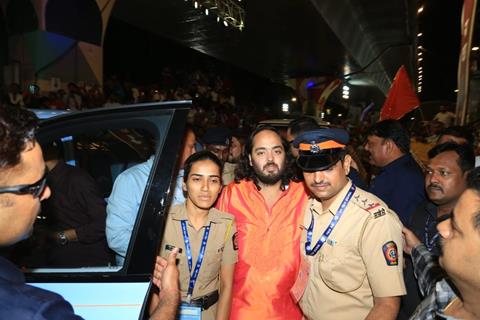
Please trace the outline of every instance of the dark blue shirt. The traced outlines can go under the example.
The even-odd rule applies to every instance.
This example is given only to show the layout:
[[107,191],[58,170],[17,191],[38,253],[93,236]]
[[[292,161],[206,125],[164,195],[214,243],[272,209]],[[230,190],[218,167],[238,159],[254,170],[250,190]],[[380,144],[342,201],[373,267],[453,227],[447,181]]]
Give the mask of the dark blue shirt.
[[397,213],[403,224],[407,224],[418,205],[426,200],[424,188],[424,176],[422,170],[409,153],[393,161],[386,166],[382,168],[379,174],[372,182],[368,191],[374,194],[384,201],[387,205]]
[[59,295],[55,293],[38,288],[25,284],[25,278],[19,269],[6,259],[0,257],[0,319],[10,319],[21,320],[25,319],[40,320],[46,319],[51,320],[69,320],[71,319],[78,320],[82,319],[74,314],[72,306]]
[[366,184],[362,179],[358,171],[352,167],[351,166],[348,176],[352,181],[353,184],[362,189],[365,190],[367,189],[367,185]]
[[[433,242],[430,239],[436,238],[435,234],[437,234],[436,226],[437,208],[433,203],[428,200],[418,206],[416,210],[411,216],[410,221],[407,227],[424,243],[427,236],[429,242]],[[423,299],[420,293],[417,279],[414,274],[413,264],[410,256],[404,254],[404,261],[405,265],[404,272],[404,278],[407,294],[401,297],[401,304],[397,320],[408,320]]]

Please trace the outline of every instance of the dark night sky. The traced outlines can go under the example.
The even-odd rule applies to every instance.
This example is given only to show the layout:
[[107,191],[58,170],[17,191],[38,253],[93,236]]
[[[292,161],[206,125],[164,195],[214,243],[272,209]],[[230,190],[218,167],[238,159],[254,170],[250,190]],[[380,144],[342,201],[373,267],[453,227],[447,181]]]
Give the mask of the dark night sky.
[[419,38],[419,45],[422,45],[426,50],[424,54],[422,63],[424,72],[423,83],[423,90],[420,96],[421,101],[444,100],[455,102],[457,94],[453,91],[456,89],[458,61],[460,46],[460,23],[463,1],[459,0],[430,0],[424,2],[424,9],[423,13],[419,15],[418,27],[423,36]]

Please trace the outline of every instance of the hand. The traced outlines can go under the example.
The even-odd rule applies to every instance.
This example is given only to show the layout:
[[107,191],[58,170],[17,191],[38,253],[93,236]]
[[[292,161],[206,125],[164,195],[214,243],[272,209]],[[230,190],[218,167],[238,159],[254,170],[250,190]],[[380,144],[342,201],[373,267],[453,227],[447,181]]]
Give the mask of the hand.
[[159,288],[160,292],[153,295],[149,307],[151,319],[174,319],[175,317],[177,308],[180,301],[180,294],[178,280],[179,282],[179,273],[176,264],[176,257],[178,252],[178,248],[174,248],[167,259],[160,257],[156,258],[152,282]]
[[157,256],[155,265],[154,269],[152,282],[162,291],[164,289],[169,290],[178,290],[178,282],[179,274],[178,270],[176,266],[176,259],[179,249],[175,247],[169,255],[168,260],[162,257]]
[[164,257],[157,256],[154,268],[152,281],[154,285],[158,287],[161,291],[161,280],[168,263],[167,259],[163,258]]
[[403,235],[404,245],[404,252],[409,255],[411,255],[411,250],[415,247],[422,243],[421,242],[418,238],[412,231],[405,227],[403,227],[402,231]]

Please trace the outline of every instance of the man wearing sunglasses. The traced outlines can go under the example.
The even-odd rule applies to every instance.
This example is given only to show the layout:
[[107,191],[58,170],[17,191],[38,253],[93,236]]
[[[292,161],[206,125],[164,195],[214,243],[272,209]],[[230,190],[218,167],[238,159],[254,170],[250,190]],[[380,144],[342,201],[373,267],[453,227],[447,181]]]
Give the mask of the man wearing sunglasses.
[[[45,164],[40,145],[35,139],[35,131],[38,121],[33,113],[23,108],[6,106],[0,108],[0,246],[6,246],[11,245],[26,238],[31,234],[34,223],[41,207],[40,202],[48,198],[52,192],[46,184],[45,173]],[[6,259],[0,256],[0,319],[82,319],[73,313],[72,306],[57,294],[25,284],[24,276],[18,268]],[[163,272],[161,284],[163,288],[159,295],[160,302],[151,319],[173,319],[178,303],[178,275],[173,257]]]

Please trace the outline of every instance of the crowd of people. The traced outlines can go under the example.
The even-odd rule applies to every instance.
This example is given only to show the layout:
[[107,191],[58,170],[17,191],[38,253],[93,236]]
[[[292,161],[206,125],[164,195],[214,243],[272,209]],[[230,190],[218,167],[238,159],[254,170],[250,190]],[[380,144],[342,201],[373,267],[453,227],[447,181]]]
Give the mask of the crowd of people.
[[236,101],[232,82],[228,76],[223,76],[213,73],[208,73],[197,70],[193,72],[174,72],[169,68],[165,66],[158,82],[146,85],[142,85],[127,81],[122,81],[116,76],[109,77],[102,86],[96,85],[89,85],[83,82],[77,83],[68,83],[64,88],[48,91],[41,91],[37,85],[32,84],[24,88],[18,84],[14,83],[0,87],[0,104],[24,107],[32,109],[79,110],[126,105],[139,103],[186,100],[192,100],[193,104],[189,120],[199,126],[210,126],[223,124],[231,128],[252,125],[265,114],[261,108],[256,108],[251,106],[239,105]]
[[[446,124],[410,129],[398,120],[384,120],[372,124],[349,127],[321,127],[312,117],[300,117],[290,123],[284,135],[272,126],[243,126],[242,122],[221,117],[245,111],[237,109],[226,82],[219,79],[210,87],[200,75],[192,74],[195,91],[176,86],[166,72],[162,79],[162,87],[170,89],[129,90],[131,96],[112,78],[103,89],[112,104],[117,97],[134,102],[198,98],[189,116],[173,187],[163,240],[153,274],[153,282],[157,287],[149,308],[152,318],[167,319],[196,312],[207,319],[479,319],[480,313],[477,297],[480,292],[480,279],[477,264],[480,254],[480,170],[475,168],[475,134],[466,127]],[[106,202],[98,192],[94,180],[83,172],[62,162],[54,146],[40,146],[35,139],[36,118],[22,106],[33,98],[21,94],[17,86],[12,86],[0,111],[0,181],[0,242],[4,245],[12,244],[27,236],[43,201],[45,210],[68,207],[68,219],[77,221],[84,216],[83,227],[57,230],[50,235],[59,245],[48,260],[75,263],[76,258],[88,256],[92,265],[123,264],[141,201],[155,156],[120,173]],[[31,305],[33,296],[44,297],[36,306],[47,314],[61,314],[63,319],[75,319],[71,306],[60,297],[25,284],[20,271],[6,259],[0,258],[0,300],[3,314],[27,314],[32,309],[13,304],[6,307],[14,292],[20,292],[25,305]],[[64,97],[57,97],[59,108],[89,109],[93,94],[84,95],[73,83]],[[88,206],[66,201],[73,198],[88,199]],[[71,194],[66,193],[51,194],[51,189],[68,190]],[[66,250],[66,243],[78,244],[78,248]]]

